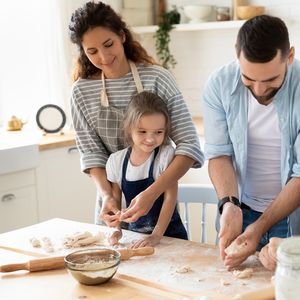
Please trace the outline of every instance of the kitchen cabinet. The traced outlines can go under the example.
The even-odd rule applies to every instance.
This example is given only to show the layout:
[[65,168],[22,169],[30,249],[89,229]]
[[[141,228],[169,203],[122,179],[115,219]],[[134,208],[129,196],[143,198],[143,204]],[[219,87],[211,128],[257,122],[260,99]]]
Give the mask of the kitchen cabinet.
[[35,185],[35,173],[33,168],[28,170],[11,173],[0,176],[0,233],[1,233],[37,223],[38,221],[38,209]]
[[56,217],[67,218],[73,220],[94,223],[94,216],[96,193],[96,188],[91,178],[80,171],[79,154],[76,146],[71,147],[63,147],[40,151],[40,161],[39,165],[36,169],[38,208],[39,221],[44,221]]

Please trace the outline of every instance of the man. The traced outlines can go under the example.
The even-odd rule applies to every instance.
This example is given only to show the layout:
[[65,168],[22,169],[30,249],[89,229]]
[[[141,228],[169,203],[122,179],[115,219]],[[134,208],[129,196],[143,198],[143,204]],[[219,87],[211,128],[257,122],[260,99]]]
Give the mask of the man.
[[[290,45],[288,31],[283,21],[275,17],[263,15],[252,18],[243,24],[237,36],[236,51],[238,60],[230,63],[211,75],[206,85],[203,98],[204,102],[205,149],[209,173],[219,198],[220,224],[220,254],[226,267],[230,269],[238,265],[250,255],[267,244],[271,237],[289,237],[289,225],[287,216],[299,206],[300,188],[300,121],[300,62],[294,59],[295,51]],[[227,255],[224,250],[238,237],[236,244],[243,244],[241,254]]]

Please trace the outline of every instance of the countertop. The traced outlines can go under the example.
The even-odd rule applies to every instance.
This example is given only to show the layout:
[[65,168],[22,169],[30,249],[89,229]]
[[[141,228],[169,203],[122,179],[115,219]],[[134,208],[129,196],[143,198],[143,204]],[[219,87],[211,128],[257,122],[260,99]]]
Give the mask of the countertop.
[[38,141],[39,149],[40,151],[52,149],[62,147],[74,146],[76,145],[75,138],[75,132],[70,130],[65,130],[61,133],[59,133],[42,135]]
[[[250,267],[254,269],[253,277],[246,279],[236,279],[233,274],[225,269],[219,258],[219,250],[214,246],[171,238],[163,237],[160,244],[156,247],[154,255],[142,257],[136,257],[126,261],[122,261],[116,275],[106,284],[95,286],[85,286],[77,283],[65,269],[30,273],[26,271],[18,271],[11,273],[0,273],[0,278],[1,299],[9,300],[20,299],[41,300],[54,299],[58,300],[97,299],[111,300],[128,299],[136,300],[141,299],[194,299],[201,296],[208,296],[212,300],[230,300],[236,295],[270,286],[270,280],[272,273],[263,268],[256,256],[251,256],[240,268]],[[61,250],[62,239],[65,235],[88,230],[94,234],[100,231],[107,232],[108,227],[60,219],[53,219],[48,221],[6,233],[0,235],[0,264],[15,263],[32,259],[28,256],[18,253],[1,249],[1,246],[7,246],[34,252],[36,256],[47,255],[42,248],[33,248],[28,240],[33,237],[40,238],[47,236],[54,244],[55,252],[51,255],[66,255],[71,250]],[[140,238],[141,234],[123,230],[123,237],[120,242],[120,247],[128,247],[132,241]],[[184,266],[190,267],[190,271],[186,273],[176,272]]]

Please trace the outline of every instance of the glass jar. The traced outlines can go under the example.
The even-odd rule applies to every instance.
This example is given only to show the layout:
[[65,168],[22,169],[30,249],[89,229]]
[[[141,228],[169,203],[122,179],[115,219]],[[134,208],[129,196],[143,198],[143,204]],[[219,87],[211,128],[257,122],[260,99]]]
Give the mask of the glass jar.
[[283,240],[280,244],[277,250],[277,266],[275,274],[275,296],[276,300],[296,300],[300,299],[300,237],[291,237]]
[[216,20],[219,21],[226,21],[230,20],[230,8],[228,7],[216,7]]

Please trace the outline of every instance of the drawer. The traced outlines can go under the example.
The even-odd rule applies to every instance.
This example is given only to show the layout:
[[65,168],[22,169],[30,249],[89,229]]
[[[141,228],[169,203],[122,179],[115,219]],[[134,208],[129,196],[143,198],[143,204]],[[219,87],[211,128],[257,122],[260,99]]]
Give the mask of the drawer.
[[0,192],[0,233],[31,225],[38,222],[38,211],[36,195],[35,186],[29,186],[17,189],[12,189]]
[[34,169],[29,169],[31,170],[27,170],[3,175],[0,176],[0,192],[12,189],[24,187],[31,185],[35,185],[35,173]]

